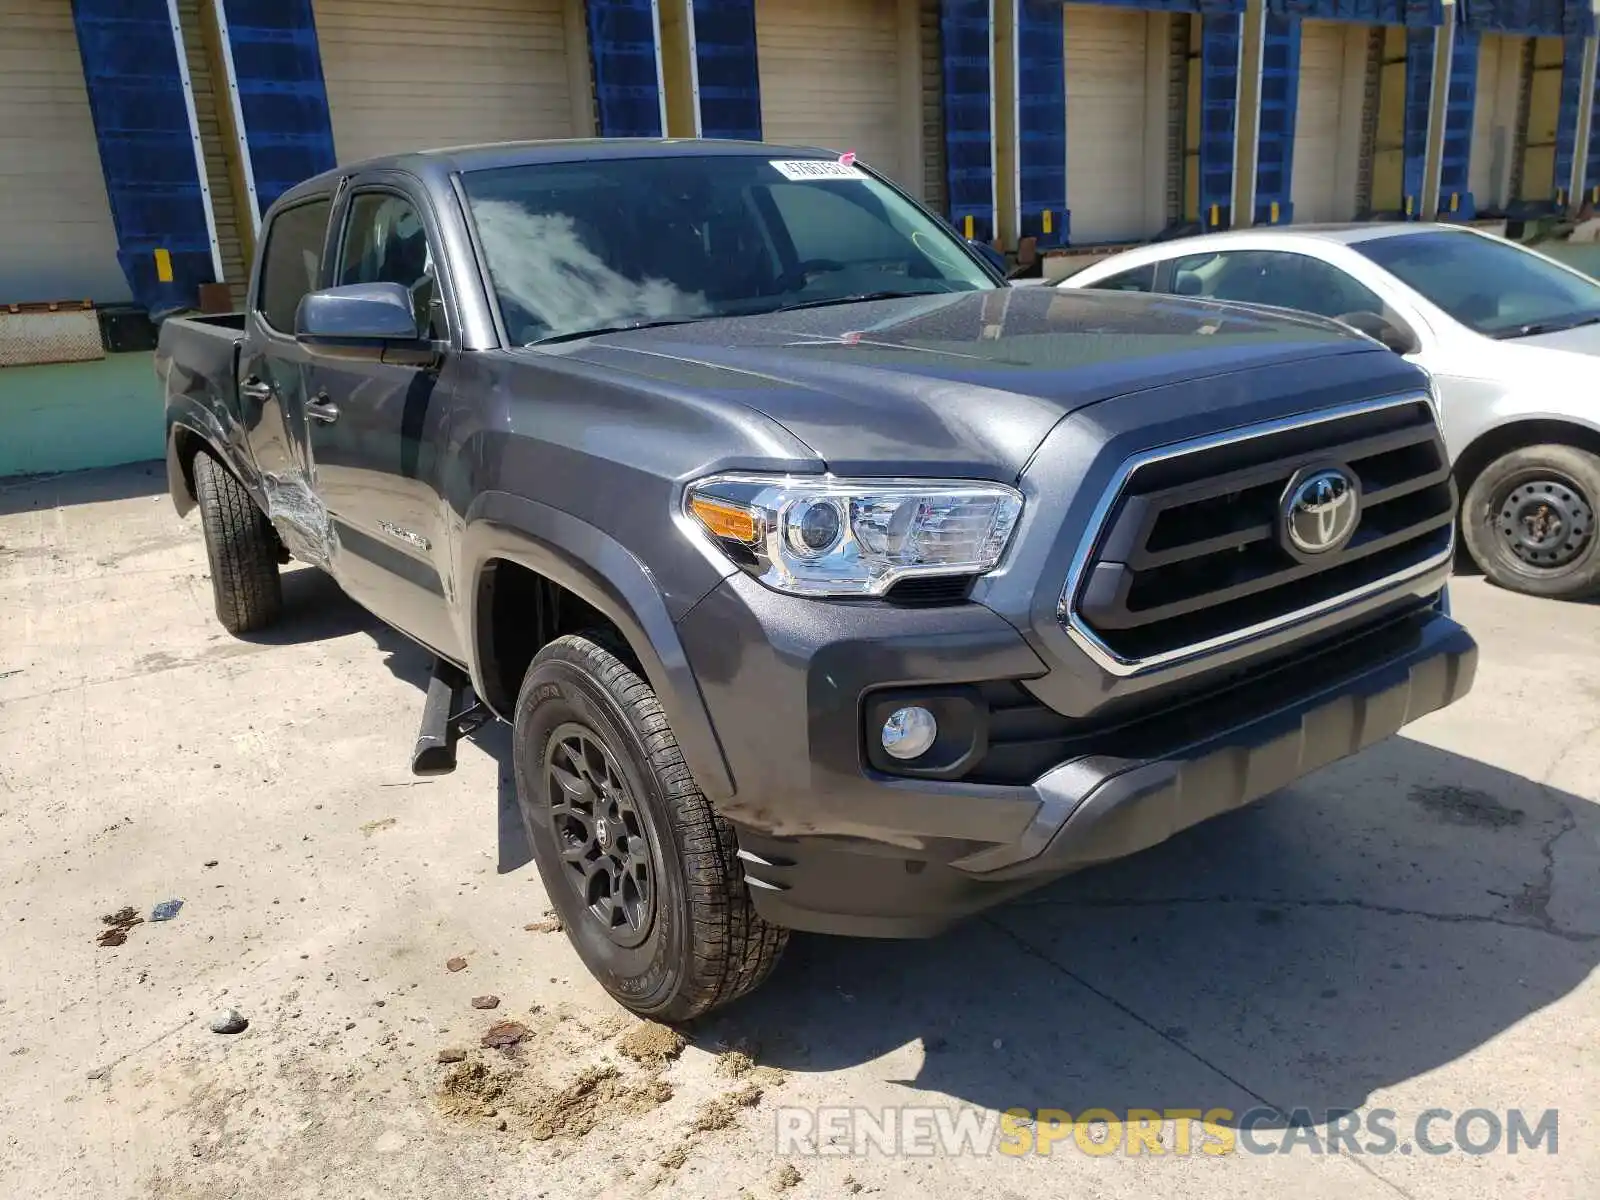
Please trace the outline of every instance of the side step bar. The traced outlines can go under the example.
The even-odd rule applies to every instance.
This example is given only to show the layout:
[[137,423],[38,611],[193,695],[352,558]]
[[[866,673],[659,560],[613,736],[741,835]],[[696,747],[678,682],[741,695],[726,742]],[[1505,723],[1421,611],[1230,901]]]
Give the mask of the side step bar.
[[[435,659],[427,690],[419,733],[413,751],[411,767],[413,774],[421,777],[451,773],[457,767],[456,742],[486,724],[491,715],[486,706],[471,693],[470,681],[457,667],[440,659]],[[471,703],[464,703],[470,695]]]

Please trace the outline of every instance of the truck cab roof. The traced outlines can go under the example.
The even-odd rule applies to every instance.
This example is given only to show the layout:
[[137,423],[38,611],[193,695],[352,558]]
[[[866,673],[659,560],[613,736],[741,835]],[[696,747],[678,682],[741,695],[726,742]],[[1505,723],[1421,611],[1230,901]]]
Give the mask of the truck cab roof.
[[591,138],[535,140],[476,144],[430,149],[375,157],[340,166],[302,182],[282,195],[279,205],[331,191],[341,179],[360,173],[390,170],[403,172],[427,181],[443,182],[454,174],[511,167],[576,162],[599,162],[653,158],[734,157],[784,157],[798,159],[837,157],[839,150],[736,140],[651,138]]

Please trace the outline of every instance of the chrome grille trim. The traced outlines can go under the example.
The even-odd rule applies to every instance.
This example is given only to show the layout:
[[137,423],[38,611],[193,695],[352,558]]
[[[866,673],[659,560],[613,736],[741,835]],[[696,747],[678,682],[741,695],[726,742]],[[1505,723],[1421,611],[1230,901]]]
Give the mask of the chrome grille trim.
[[1446,549],[1402,570],[1324,600],[1224,634],[1144,657],[1130,658],[1118,654],[1093,631],[1077,612],[1076,600],[1110,518],[1134,472],[1150,464],[1253,439],[1387,409],[1426,403],[1438,424],[1437,400],[1429,393],[1407,393],[1264,422],[1140,452],[1122,462],[1092,513],[1085,534],[1075,551],[1057,607],[1057,618],[1070,639],[1105,671],[1119,677],[1129,677],[1169,667],[1266,636],[1300,622],[1361,601],[1449,567],[1454,558],[1456,529],[1452,520]]

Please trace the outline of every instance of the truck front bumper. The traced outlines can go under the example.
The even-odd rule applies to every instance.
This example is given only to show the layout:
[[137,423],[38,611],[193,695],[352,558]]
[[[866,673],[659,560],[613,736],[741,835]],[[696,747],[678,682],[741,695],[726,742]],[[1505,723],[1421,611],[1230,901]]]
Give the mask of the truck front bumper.
[[795,929],[862,936],[911,937],[935,934],[954,922],[1065,874],[1148,848],[1195,824],[1252,802],[1331,762],[1357,752],[1466,694],[1476,671],[1477,645],[1441,604],[1409,606],[1197,698],[1111,725],[1025,786],[896,776],[876,771],[867,761],[863,712],[872,690],[1036,677],[1046,668],[1014,628],[979,605],[923,610],[828,606],[776,596],[749,580],[729,580],[685,617],[680,629],[732,771],[736,794],[719,807],[736,826],[752,900],[765,919]]

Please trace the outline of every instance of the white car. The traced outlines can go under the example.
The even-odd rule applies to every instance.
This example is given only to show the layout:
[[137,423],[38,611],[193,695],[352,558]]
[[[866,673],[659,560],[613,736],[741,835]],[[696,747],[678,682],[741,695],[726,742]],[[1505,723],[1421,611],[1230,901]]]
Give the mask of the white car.
[[1434,378],[1462,502],[1462,533],[1469,553],[1490,579],[1505,587],[1546,597],[1575,598],[1600,592],[1600,539],[1593,524],[1600,501],[1600,281],[1502,238],[1458,226],[1410,223],[1242,230],[1157,243],[1103,259],[1058,283],[1062,287],[1167,293],[1295,309],[1343,321],[1427,369]]

